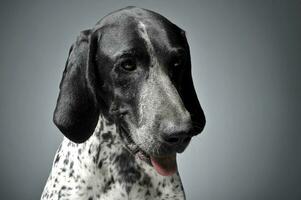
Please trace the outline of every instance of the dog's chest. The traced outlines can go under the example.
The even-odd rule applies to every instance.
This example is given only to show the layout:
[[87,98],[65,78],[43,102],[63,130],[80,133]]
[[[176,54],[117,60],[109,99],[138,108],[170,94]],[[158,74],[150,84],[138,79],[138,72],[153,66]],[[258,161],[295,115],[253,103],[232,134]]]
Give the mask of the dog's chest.
[[110,124],[101,117],[94,133],[89,140],[81,144],[75,144],[66,139],[62,143],[56,154],[54,161],[52,170],[42,195],[42,199],[98,199],[100,200],[107,199],[184,199],[184,194],[180,178],[177,173],[170,177],[165,177],[158,175],[152,167],[130,154],[123,146],[120,138],[116,131],[115,125]]

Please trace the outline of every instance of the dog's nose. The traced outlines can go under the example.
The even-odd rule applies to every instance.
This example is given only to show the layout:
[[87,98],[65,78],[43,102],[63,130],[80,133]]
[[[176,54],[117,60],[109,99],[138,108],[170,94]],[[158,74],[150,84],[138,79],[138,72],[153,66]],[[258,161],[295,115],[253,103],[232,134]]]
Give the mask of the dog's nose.
[[165,124],[166,126],[163,132],[162,133],[161,137],[164,143],[168,145],[173,149],[177,151],[181,151],[187,146],[190,141],[192,136],[193,128],[190,120],[187,120],[181,123],[167,123],[170,125]]
[[191,119],[190,114],[186,111],[185,111],[180,114],[176,115],[175,114],[171,115],[168,116],[170,117],[167,121],[166,119],[161,121],[160,128],[161,135],[162,141],[166,144],[170,145],[173,149],[177,149],[188,144],[192,136],[191,133],[193,132],[193,128]]
[[176,133],[168,134],[163,135],[163,138],[164,142],[170,145],[178,145],[185,144],[190,141],[191,137],[188,133],[184,132],[180,132]]

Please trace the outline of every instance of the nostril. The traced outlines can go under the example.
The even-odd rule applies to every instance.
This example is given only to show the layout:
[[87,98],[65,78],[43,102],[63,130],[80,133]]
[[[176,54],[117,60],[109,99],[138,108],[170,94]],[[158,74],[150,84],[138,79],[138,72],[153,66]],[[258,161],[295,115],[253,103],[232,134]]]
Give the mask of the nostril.
[[168,143],[172,144],[176,144],[180,142],[180,138],[178,137],[173,136],[173,137],[164,138],[166,139],[164,140]]
[[187,144],[191,139],[191,137],[184,132],[178,132],[180,133],[175,133],[171,135],[167,135],[163,136],[163,138],[164,142],[165,142],[171,145],[177,145],[183,143],[183,144]]

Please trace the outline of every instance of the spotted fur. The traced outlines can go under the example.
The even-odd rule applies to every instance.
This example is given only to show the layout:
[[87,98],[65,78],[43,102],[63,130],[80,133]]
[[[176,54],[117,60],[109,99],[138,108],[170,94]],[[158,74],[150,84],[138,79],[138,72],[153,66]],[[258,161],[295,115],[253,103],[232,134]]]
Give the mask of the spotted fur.
[[52,169],[41,197],[42,200],[113,200],[129,199],[134,200],[140,200],[144,199],[148,200],[161,199],[180,200],[185,198],[184,192],[178,172],[172,176],[165,177],[160,175],[149,165],[133,155],[124,148],[123,143],[117,131],[115,124],[111,124],[101,116],[100,117],[97,126],[92,136],[86,142],[79,144],[74,143],[65,138],[56,153],[53,163]]
[[75,42],[71,46],[60,86],[60,91],[54,114],[54,123],[65,136],[64,140],[56,153],[51,172],[41,196],[41,200],[120,200],[124,199],[139,200],[145,199],[176,200],[186,199],[178,171],[170,176],[162,176],[158,174],[168,175],[154,169],[151,165],[156,158],[167,156],[172,157],[184,151],[191,139],[203,130],[205,123],[205,117],[195,92],[192,80],[189,47],[183,30],[160,15],[149,10],[133,7],[128,7],[109,14],[98,22],[93,28],[81,32]]

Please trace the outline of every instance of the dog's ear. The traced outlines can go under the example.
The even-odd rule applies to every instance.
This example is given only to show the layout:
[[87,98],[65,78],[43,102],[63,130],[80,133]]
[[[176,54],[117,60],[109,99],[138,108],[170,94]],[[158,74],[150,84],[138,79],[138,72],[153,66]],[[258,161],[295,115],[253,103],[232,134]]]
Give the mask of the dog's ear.
[[81,32],[76,41],[70,48],[68,56],[60,85],[60,90],[53,118],[54,123],[65,136],[72,141],[78,143],[86,141],[91,135],[93,133],[99,117],[99,105],[98,105],[95,93],[93,72],[90,72],[95,69],[93,59],[97,50],[97,44],[91,30],[87,30]]
[[200,133],[203,129],[206,123],[206,121],[204,113],[202,108],[200,104],[196,93],[195,90],[192,78],[191,69],[191,63],[189,47],[188,43],[185,36],[187,52],[187,56],[188,56],[186,63],[188,70],[185,70],[183,77],[182,83],[181,96],[183,100],[183,102],[187,110],[190,112],[195,134],[196,134]]

